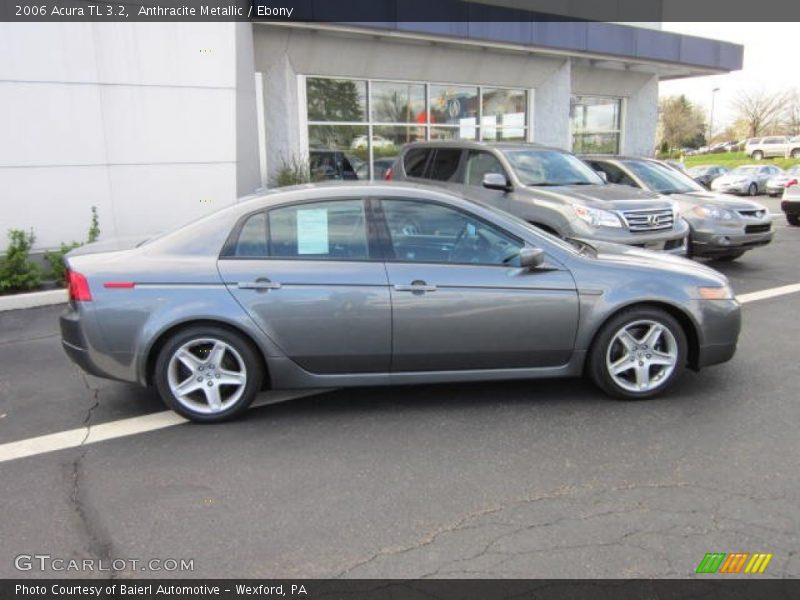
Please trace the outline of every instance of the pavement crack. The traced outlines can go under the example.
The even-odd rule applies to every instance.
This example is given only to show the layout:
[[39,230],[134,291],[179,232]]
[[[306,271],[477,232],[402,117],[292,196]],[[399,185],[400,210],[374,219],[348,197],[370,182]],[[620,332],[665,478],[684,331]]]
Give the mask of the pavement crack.
[[[72,487],[70,495],[70,501],[77,516],[81,531],[86,541],[85,546],[91,555],[107,566],[111,563],[113,545],[104,528],[99,521],[99,516],[88,500],[85,490],[82,484],[85,476],[84,467],[84,460],[88,451],[86,444],[91,431],[93,414],[100,404],[100,393],[97,388],[93,388],[83,372],[78,370],[79,375],[85,386],[91,394],[92,403],[87,410],[81,425],[85,428],[85,435],[78,447],[78,454],[71,464],[71,475]],[[109,578],[115,578],[115,570],[108,570]]]

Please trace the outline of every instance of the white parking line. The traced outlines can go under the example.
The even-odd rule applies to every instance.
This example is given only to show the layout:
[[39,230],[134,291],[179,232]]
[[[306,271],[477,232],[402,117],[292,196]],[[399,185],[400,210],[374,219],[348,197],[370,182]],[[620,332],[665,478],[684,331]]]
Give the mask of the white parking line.
[[738,301],[742,304],[776,297],[789,294],[800,292],[800,283],[796,284],[792,284],[744,294],[737,296]]
[[[149,432],[186,423],[186,419],[171,411],[164,411],[156,413],[134,417],[21,440],[0,445],[0,463],[21,458],[77,447],[122,437]],[[266,392],[256,399],[256,406],[304,397],[327,391],[325,388],[316,390],[307,390]]]
[[[186,423],[188,421],[170,410],[157,413],[134,417],[26,439],[10,443],[0,444],[0,463],[17,459],[86,445],[109,440],[153,431]],[[800,292],[800,283],[797,283],[740,295],[737,296],[738,301],[743,304]],[[257,399],[256,406],[264,404],[299,398],[324,392],[329,390],[303,390],[280,392],[267,392]]]

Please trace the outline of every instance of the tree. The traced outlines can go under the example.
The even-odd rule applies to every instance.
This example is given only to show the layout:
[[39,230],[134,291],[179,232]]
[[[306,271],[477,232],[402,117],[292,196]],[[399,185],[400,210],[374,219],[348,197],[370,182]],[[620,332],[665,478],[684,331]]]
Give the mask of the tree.
[[781,118],[787,104],[788,96],[787,92],[767,92],[762,89],[749,91],[745,90],[741,91],[733,103],[738,118],[747,125],[747,137],[756,137],[774,132],[780,127]]
[[684,95],[661,98],[659,105],[659,128],[661,143],[666,143],[668,147],[673,149],[688,146],[696,147],[705,143],[705,132],[706,128],[704,111],[687,99]]
[[796,88],[788,94],[784,114],[784,121],[786,132],[789,135],[795,136],[800,135],[800,93]]

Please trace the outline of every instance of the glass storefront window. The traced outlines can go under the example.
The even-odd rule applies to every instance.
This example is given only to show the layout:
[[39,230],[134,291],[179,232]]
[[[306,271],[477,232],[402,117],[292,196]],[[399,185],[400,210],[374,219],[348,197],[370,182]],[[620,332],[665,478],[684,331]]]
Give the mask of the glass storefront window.
[[516,89],[414,82],[307,77],[306,86],[309,148],[313,178],[334,179],[381,179],[404,144],[416,141],[462,139],[508,140],[523,141],[528,138],[528,91]]
[[421,84],[386,82],[376,81],[371,84],[371,107],[372,121],[380,123],[425,123],[427,119],[425,100],[425,86]]
[[573,141],[573,152],[580,153],[606,153],[615,154],[619,153],[619,146],[621,123],[621,99],[617,98],[582,96],[573,96],[571,100],[570,113]]

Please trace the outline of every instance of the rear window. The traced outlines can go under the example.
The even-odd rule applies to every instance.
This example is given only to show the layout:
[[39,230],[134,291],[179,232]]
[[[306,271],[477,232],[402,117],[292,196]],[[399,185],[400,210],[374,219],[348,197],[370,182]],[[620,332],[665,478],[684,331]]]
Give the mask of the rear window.
[[404,157],[404,169],[407,176],[412,177],[423,177],[430,150],[425,148],[415,148],[408,151]]
[[428,178],[441,181],[449,181],[456,172],[459,165],[461,154],[461,150],[457,149],[437,149],[434,155],[432,163],[429,171]]

